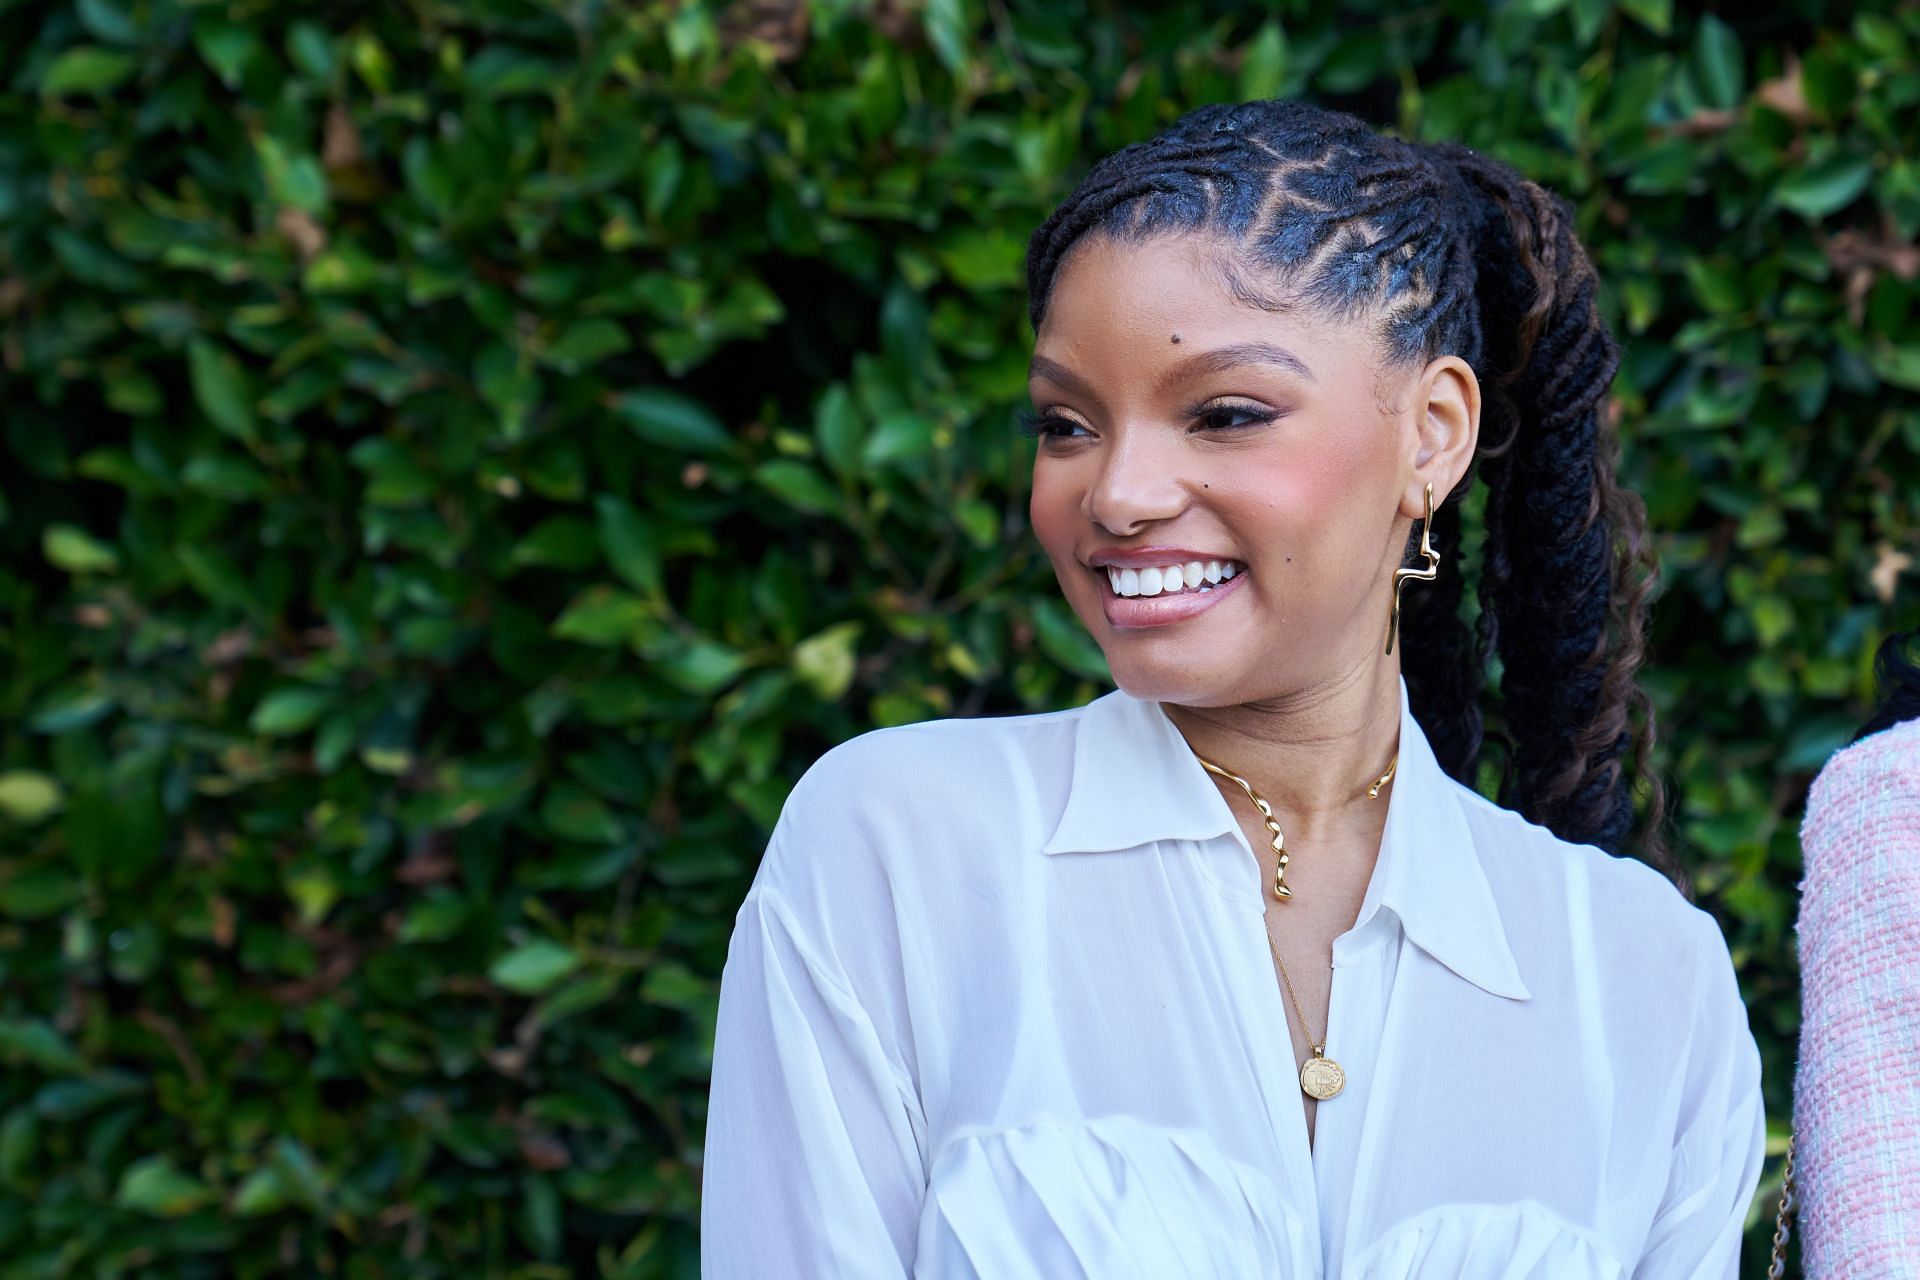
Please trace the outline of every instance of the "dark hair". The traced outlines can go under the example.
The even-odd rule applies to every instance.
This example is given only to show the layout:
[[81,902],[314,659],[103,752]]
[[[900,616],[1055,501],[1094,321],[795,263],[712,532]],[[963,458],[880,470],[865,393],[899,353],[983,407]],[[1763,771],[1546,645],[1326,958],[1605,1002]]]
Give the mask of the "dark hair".
[[[1598,276],[1574,232],[1571,206],[1503,163],[1454,143],[1419,144],[1383,135],[1348,113],[1285,99],[1209,106],[1187,113],[1153,138],[1107,155],[1032,235],[1026,259],[1030,319],[1038,332],[1062,258],[1089,232],[1126,242],[1183,231],[1220,241],[1219,276],[1237,299],[1274,311],[1300,304],[1340,319],[1381,315],[1381,360],[1395,368],[1453,353],[1470,363],[1482,383],[1482,434],[1472,469],[1435,514],[1434,542],[1449,565],[1459,565],[1460,505],[1477,468],[1487,483],[1477,634],[1462,619],[1462,575],[1454,571],[1404,598],[1404,669],[1413,709],[1447,774],[1471,786],[1485,736],[1480,700],[1490,654],[1501,660],[1499,711],[1507,744],[1499,801],[1564,838],[1620,852],[1631,846],[1688,892],[1663,840],[1664,789],[1649,767],[1655,715],[1638,681],[1654,567],[1643,502],[1615,482],[1617,444],[1605,401],[1620,352],[1594,301]],[[1634,785],[1647,792],[1646,820],[1634,829]]]
[[1853,737],[1855,741],[1920,716],[1920,665],[1911,651],[1920,636],[1920,630],[1893,633],[1885,638],[1876,653],[1875,668],[1878,697],[1873,713]]

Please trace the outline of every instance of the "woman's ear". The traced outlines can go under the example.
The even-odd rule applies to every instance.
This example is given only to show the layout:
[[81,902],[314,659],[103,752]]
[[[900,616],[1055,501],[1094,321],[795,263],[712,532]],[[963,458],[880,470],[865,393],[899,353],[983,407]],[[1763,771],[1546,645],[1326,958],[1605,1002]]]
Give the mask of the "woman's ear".
[[1474,456],[1480,427],[1481,396],[1477,378],[1470,365],[1456,355],[1435,358],[1416,382],[1413,408],[1415,451],[1408,484],[1401,497],[1400,514],[1414,521],[1425,517],[1425,486],[1432,483],[1436,508],[1451,493],[1466,472]]

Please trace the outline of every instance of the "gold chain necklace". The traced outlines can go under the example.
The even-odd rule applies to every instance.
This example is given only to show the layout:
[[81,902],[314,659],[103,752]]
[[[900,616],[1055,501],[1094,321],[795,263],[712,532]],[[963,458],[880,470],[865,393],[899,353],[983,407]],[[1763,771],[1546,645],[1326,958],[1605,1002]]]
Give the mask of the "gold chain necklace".
[[[1316,1100],[1327,1100],[1342,1091],[1345,1081],[1344,1070],[1334,1061],[1325,1056],[1326,1037],[1314,1037],[1271,935],[1267,934],[1270,949],[1279,967],[1289,998],[1312,1049],[1312,1055],[1300,1068],[1299,1077],[1301,1089]],[[1273,887],[1274,896],[1281,901],[1289,900],[1293,892],[1282,882],[1289,857],[1284,850],[1284,837],[1269,803],[1258,794],[1247,780],[1208,760],[1196,751],[1195,756],[1207,770],[1231,780],[1242,788],[1255,805],[1272,836],[1271,847],[1278,859]],[[1392,780],[1397,769],[1397,752],[1387,770],[1367,788],[1368,798],[1378,798],[1381,788]]]
[[[1785,1248],[1790,1232],[1789,1221],[1796,1208],[1793,1173],[1794,1135],[1790,1133],[1768,1272],[1769,1280],[1777,1280],[1784,1275]],[[1272,836],[1272,848],[1278,856],[1273,892],[1277,900],[1290,900],[1292,891],[1282,883],[1288,857],[1284,852],[1284,837],[1267,802],[1243,778],[1193,752],[1205,768],[1238,784],[1255,804]],[[1335,1062],[1324,1057],[1325,1038],[1312,1042],[1313,1055],[1300,1069],[1300,1083],[1304,1092],[1320,1101],[1331,1098],[1344,1089],[1344,1070]],[[1312,1041],[1311,1032],[1271,934],[1266,936],[1302,1028]],[[1380,789],[1393,779],[1397,766],[1397,753],[1385,773],[1368,787],[1368,798],[1378,798]]]

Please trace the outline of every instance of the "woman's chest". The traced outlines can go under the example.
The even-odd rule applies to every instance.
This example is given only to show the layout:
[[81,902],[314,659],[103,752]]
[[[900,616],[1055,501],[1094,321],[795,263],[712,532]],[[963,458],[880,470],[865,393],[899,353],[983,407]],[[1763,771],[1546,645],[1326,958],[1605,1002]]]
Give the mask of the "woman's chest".
[[1545,1008],[1498,998],[1462,980],[1411,943],[1389,915],[1379,915],[1329,964],[1320,1032],[1348,1078],[1342,1092],[1317,1104],[1310,1144],[1291,1023],[1298,1020],[1277,972],[1263,914],[1223,895],[1190,896],[1145,913],[1130,900],[1101,903],[1103,927],[1020,933],[1041,943],[968,965],[946,993],[945,1041],[920,1057],[946,1066],[926,1082],[928,1175],[915,1274],[925,1276],[1281,1276],[1430,1277],[1619,1276],[1647,1216],[1611,1171],[1637,1166],[1618,1146],[1634,1140],[1612,1097],[1576,1061],[1582,1034]]

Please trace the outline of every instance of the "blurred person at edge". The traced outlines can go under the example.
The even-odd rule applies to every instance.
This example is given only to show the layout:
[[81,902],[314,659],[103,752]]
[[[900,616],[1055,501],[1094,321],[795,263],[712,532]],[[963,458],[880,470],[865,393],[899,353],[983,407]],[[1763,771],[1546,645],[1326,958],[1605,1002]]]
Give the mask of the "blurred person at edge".
[[[1565,200],[1460,144],[1405,142],[1342,112],[1276,99],[1202,107],[1101,161],[1030,239],[1032,523],[1067,602],[1101,647],[1118,688],[1068,711],[891,725],[834,746],[793,787],[734,925],[720,991],[704,1168],[701,1266],[707,1280],[759,1277],[1350,1277],[1354,1280],[1727,1280],[1765,1156],[1761,1064],[1725,938],[1659,841],[1661,789],[1645,765],[1654,724],[1638,681],[1651,559],[1643,504],[1617,483],[1607,395],[1619,358]],[[1460,507],[1477,469],[1485,487],[1480,643],[1462,615]],[[1505,778],[1498,804],[1475,792],[1490,644],[1498,647]]]
[[1802,1019],[1795,1079],[1793,1173],[1805,1274],[1824,1280],[1920,1275],[1920,664],[1914,660],[1920,631],[1889,636],[1876,656],[1881,690],[1879,707],[1852,742],[1829,759],[1812,784],[1802,831],[1803,865],[1797,934],[1802,983]]

